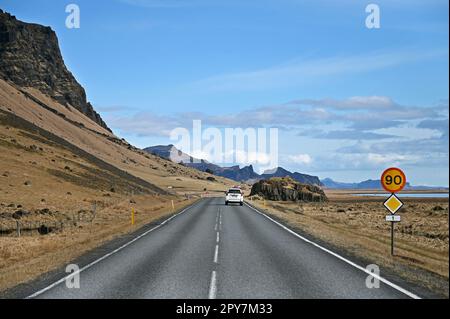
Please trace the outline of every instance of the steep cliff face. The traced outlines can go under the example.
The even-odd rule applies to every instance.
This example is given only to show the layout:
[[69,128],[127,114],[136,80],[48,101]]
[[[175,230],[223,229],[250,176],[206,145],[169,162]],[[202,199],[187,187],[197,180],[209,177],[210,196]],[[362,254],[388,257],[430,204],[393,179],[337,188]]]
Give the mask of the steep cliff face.
[[85,90],[76,80],[66,67],[60,51],[57,37],[54,31],[49,27],[21,22],[11,15],[0,10],[0,78],[13,83],[20,87],[31,87],[39,90],[64,105],[70,105],[80,111],[101,126],[109,130],[106,124],[87,100]]

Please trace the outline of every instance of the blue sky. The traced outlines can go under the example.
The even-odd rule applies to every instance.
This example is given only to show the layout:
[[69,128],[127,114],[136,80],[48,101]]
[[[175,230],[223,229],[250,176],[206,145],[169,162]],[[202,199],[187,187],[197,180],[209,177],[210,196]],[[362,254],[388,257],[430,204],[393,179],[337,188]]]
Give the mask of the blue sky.
[[[115,132],[140,147],[171,143],[166,133],[177,126],[191,128],[193,119],[201,119],[206,126],[225,127],[279,127],[279,164],[288,169],[344,181],[357,181],[379,177],[384,168],[394,165],[404,168],[411,183],[425,185],[449,185],[448,133],[448,1],[432,0],[425,1],[293,0],[100,0],[96,1],[14,0],[0,0],[0,7],[22,20],[51,26],[57,32],[66,64],[86,89],[89,99]],[[66,29],[65,6],[70,3],[78,4],[81,11],[81,29]],[[372,2],[378,4],[381,10],[381,29],[367,29],[365,6]]]

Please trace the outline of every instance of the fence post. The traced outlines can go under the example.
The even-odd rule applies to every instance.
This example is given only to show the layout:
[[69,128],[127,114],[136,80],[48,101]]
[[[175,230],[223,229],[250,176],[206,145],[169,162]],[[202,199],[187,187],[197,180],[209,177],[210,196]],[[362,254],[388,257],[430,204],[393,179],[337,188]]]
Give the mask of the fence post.
[[21,237],[21,234],[20,223],[17,219],[16,223],[17,235],[19,237]]
[[93,211],[93,217],[91,221],[92,224],[93,220],[97,217],[96,216],[97,202],[95,201],[94,201],[92,209]]

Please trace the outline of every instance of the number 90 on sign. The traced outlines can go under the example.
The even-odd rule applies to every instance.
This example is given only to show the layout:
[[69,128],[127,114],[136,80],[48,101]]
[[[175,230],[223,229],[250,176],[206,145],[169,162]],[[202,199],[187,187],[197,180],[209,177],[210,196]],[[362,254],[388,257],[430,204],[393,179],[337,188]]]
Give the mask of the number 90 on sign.
[[390,168],[386,170],[385,170],[382,175],[381,180],[382,185],[385,190],[390,193],[394,193],[399,192],[405,187],[406,183],[406,177],[404,173],[401,169],[397,168]]

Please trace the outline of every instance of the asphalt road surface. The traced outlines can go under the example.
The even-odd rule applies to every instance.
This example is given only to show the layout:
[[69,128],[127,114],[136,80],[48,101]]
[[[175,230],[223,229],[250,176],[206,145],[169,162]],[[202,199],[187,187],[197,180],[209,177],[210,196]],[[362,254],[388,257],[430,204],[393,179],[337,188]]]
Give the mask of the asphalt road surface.
[[313,243],[307,241],[248,206],[225,206],[222,198],[208,198],[201,201],[177,215],[156,229],[147,232],[120,248],[108,253],[102,258],[82,267],[79,289],[68,289],[64,278],[33,292],[31,298],[176,298],[199,299],[214,298],[221,299],[250,298],[409,298],[415,296],[390,282],[381,282],[379,288],[366,288],[368,274],[350,261]]

